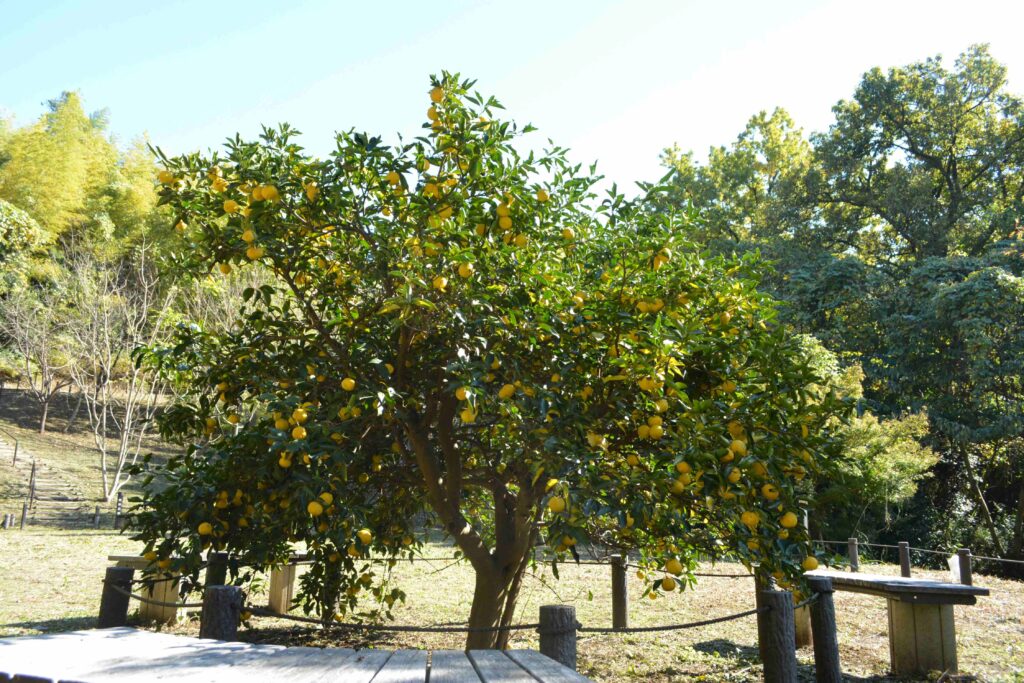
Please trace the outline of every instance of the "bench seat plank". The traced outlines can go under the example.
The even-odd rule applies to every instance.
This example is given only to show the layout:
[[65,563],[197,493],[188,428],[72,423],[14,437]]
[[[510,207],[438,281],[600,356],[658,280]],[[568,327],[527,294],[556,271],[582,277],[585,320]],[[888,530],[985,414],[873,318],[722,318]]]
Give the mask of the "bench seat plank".
[[922,579],[829,570],[815,570],[806,574],[814,576],[823,576],[832,579],[833,587],[837,590],[862,593],[899,601],[924,604],[976,604],[976,596],[989,596],[989,590],[981,587]]

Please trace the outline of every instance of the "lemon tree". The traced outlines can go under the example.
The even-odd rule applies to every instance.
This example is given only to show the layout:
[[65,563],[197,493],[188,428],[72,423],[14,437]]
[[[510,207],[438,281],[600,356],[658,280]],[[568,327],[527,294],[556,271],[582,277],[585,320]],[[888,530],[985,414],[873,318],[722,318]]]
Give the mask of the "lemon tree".
[[[190,446],[154,474],[133,524],[155,567],[196,575],[205,549],[229,551],[244,565],[264,567],[284,561],[295,544],[305,544],[313,564],[300,585],[303,605],[326,618],[387,612],[404,594],[388,580],[393,561],[415,553],[423,518],[440,526],[477,573],[469,625],[486,628],[511,623],[523,576],[531,562],[570,560],[580,543],[595,541],[637,552],[649,570],[651,596],[691,584],[697,556],[734,556],[790,582],[815,560],[797,510],[800,486],[830,445],[828,423],[838,408],[775,318],[774,304],[756,290],[760,267],[754,259],[732,260],[703,256],[676,234],[693,215],[667,215],[649,208],[653,185],[637,200],[596,196],[594,173],[568,163],[561,148],[521,155],[512,143],[531,129],[497,119],[501,104],[472,92],[473,84],[447,74],[432,82],[422,136],[393,147],[363,133],[340,133],[335,154],[323,160],[305,154],[289,126],[267,131],[258,141],[232,140],[223,154],[164,159],[161,196],[177,213],[182,245],[177,261],[197,277],[232,277],[237,269],[259,269],[266,284],[246,290],[238,325],[223,333],[182,324],[172,345],[145,354],[176,381],[181,395],[160,420],[163,434]],[[471,632],[469,647],[502,647],[508,632]]]

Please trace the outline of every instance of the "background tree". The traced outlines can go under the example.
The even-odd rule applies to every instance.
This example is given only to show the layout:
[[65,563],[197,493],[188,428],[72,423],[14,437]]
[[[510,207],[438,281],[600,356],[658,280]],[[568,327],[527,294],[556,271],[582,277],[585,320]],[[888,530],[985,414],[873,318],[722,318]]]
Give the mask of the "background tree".
[[117,157],[117,150],[105,136],[106,115],[101,112],[88,117],[83,110],[80,96],[73,92],[65,92],[58,98],[49,102],[48,111],[35,124],[14,130],[9,136],[4,147],[5,162],[0,167],[0,198],[29,213],[44,229],[43,242],[51,244],[68,229],[87,220],[86,208],[90,197],[106,184]]
[[127,468],[136,463],[148,428],[163,399],[163,383],[154,377],[147,367],[134,361],[132,354],[138,348],[159,343],[165,336],[173,291],[162,286],[148,246],[141,245],[130,258],[107,263],[82,252],[73,258],[64,286],[70,311],[66,325],[71,351],[70,372],[84,404],[99,455],[103,498],[109,501],[130,478]]
[[64,308],[54,291],[38,292],[27,290],[17,290],[0,300],[0,332],[17,351],[24,368],[22,378],[26,380],[29,391],[40,406],[39,433],[45,433],[50,404],[61,390],[71,384],[68,368],[70,360],[66,353],[63,319]]
[[[1020,99],[1006,91],[1006,70],[981,46],[974,46],[948,70],[938,58],[905,67],[867,72],[852,98],[835,105],[836,123],[825,133],[812,136],[810,157],[805,144],[775,145],[779,167],[793,169],[786,191],[759,206],[750,204],[751,197],[765,198],[765,153],[751,154],[743,138],[766,122],[760,114],[731,148],[713,150],[705,166],[671,149],[665,158],[681,169],[669,206],[720,204],[697,235],[718,253],[761,252],[775,264],[778,273],[764,282],[783,301],[782,318],[801,331],[815,335],[848,366],[859,365],[865,373],[864,404],[883,419],[926,410],[930,426],[924,440],[940,457],[915,504],[908,504],[905,528],[926,545],[966,545],[1020,557],[1024,480],[1020,467],[1019,378],[1016,353],[1016,284],[1021,272],[1020,232],[1024,127]],[[758,220],[770,230],[726,230],[743,213],[776,218]],[[934,515],[932,511],[966,508],[976,510],[971,523],[958,523],[959,515]],[[735,178],[761,178],[754,194]],[[780,131],[763,138],[786,140]]]
[[[175,343],[148,357],[191,389],[162,418],[162,434],[188,444],[188,452],[155,472],[163,483],[149,487],[134,523],[156,569],[173,568],[196,577],[205,548],[227,549],[258,568],[285,561],[294,541],[305,541],[313,564],[302,580],[303,604],[327,617],[354,611],[361,597],[385,613],[402,594],[366,563],[369,552],[394,558],[414,551],[417,513],[428,509],[472,565],[477,577],[469,624],[474,627],[510,625],[525,571],[543,540],[542,556],[557,562],[589,539],[638,551],[657,575],[649,590],[673,590],[692,580],[699,556],[733,556],[789,582],[817,564],[797,516],[796,490],[810,491],[805,477],[830,450],[829,420],[843,406],[803,361],[798,343],[776,324],[773,303],[757,291],[756,261],[704,257],[676,235],[680,220],[614,194],[593,208],[594,181],[566,161],[560,148],[523,157],[510,145],[520,129],[492,118],[500,104],[469,91],[472,84],[447,76],[434,84],[423,136],[393,149],[367,134],[342,133],[333,158],[323,161],[304,155],[289,127],[266,131],[260,142],[233,140],[224,156],[166,159],[163,196],[182,220],[185,243],[180,258],[198,278],[248,267],[266,272],[269,283],[244,292],[243,316],[235,327],[218,333],[182,324]],[[468,647],[503,647],[508,632],[471,632]]]

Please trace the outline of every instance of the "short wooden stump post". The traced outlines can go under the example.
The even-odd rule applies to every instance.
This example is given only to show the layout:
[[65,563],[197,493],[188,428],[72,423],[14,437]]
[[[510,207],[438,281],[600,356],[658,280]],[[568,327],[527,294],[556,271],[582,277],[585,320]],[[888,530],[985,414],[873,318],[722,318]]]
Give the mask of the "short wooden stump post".
[[106,567],[98,618],[97,628],[106,628],[126,626],[130,599],[134,570],[129,567]]
[[834,605],[832,580],[826,577],[808,576],[808,583],[811,590],[818,598],[809,606],[813,636],[816,683],[842,683]]
[[204,590],[199,637],[228,641],[236,641],[243,603],[242,588],[235,586],[209,586]]
[[910,550],[909,542],[903,541],[899,541],[898,546],[899,559],[901,570],[901,576],[907,578],[911,577],[912,572]]
[[902,676],[926,675],[930,670],[957,672],[957,658],[953,604],[924,604],[888,599],[888,613],[891,666],[894,674]]
[[539,624],[539,649],[542,654],[554,660],[575,671],[577,667],[577,624],[574,606],[564,605],[546,605],[540,607]]
[[628,628],[628,586],[626,578],[626,562],[622,555],[614,554],[611,557],[612,601],[612,622],[613,628]]
[[269,609],[278,614],[286,614],[291,610],[296,572],[296,565],[291,564],[271,569],[269,593]]
[[786,591],[766,590],[760,593],[762,606],[767,608],[765,626],[760,634],[763,640],[760,647],[763,654],[764,678],[767,683],[797,683],[797,668],[795,638],[794,605],[791,592]]

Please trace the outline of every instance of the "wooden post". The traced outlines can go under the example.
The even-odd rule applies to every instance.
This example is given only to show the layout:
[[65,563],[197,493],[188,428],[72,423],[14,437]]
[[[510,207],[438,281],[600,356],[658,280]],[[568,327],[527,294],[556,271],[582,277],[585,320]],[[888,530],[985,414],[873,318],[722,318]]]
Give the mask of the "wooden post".
[[34,503],[35,483],[36,462],[33,460],[31,468],[30,479],[30,492],[28,504],[31,509]]
[[105,573],[98,618],[98,628],[108,628],[126,625],[130,599],[126,593],[131,593],[134,570],[129,567],[107,567]]
[[612,624],[614,629],[628,628],[628,589],[626,577],[626,564],[622,555],[614,553],[611,557],[612,601]]
[[207,559],[207,565],[205,577],[206,586],[225,585],[227,576],[227,568],[228,553],[224,552],[209,552]]
[[200,628],[200,637],[226,641],[236,641],[243,602],[242,588],[235,586],[207,586],[204,591]]
[[764,671],[764,679],[766,683],[797,683],[797,667],[795,641],[794,605],[791,593],[787,591],[766,590],[760,592],[762,605],[768,608],[762,648],[764,655],[763,663]]
[[26,519],[28,510],[28,505],[27,501],[23,503],[19,529],[22,530],[24,529]]
[[972,560],[971,551],[966,548],[960,548],[957,553],[959,560],[960,583],[964,585],[973,585],[972,564]]
[[[759,566],[754,566],[753,571],[753,575],[755,586],[755,608],[759,610],[763,607],[761,596],[762,591],[772,590],[774,585],[773,580],[770,576],[762,572]],[[759,611],[755,616],[757,623],[759,655],[763,662],[766,656],[764,649],[766,640],[764,633],[767,626],[767,614]]]
[[850,565],[850,571],[855,572],[859,571],[859,559],[858,538],[848,538],[848,554]]
[[813,637],[816,683],[842,683],[842,678],[837,638],[832,581],[829,577],[807,576],[808,583],[813,593],[817,594],[817,600],[810,605],[811,621]]
[[577,627],[575,607],[566,605],[546,605],[540,607],[539,626],[539,648],[541,653],[575,671],[577,667]]
[[123,492],[118,492],[117,496],[114,519],[113,526],[114,530],[119,528],[123,509],[123,502],[124,496]]
[[94,528],[98,529],[100,524],[100,518],[101,514],[99,504],[95,508],[94,521],[93,519]]
[[899,554],[899,558],[902,577],[911,577],[911,563],[909,543],[905,541],[898,542]]

